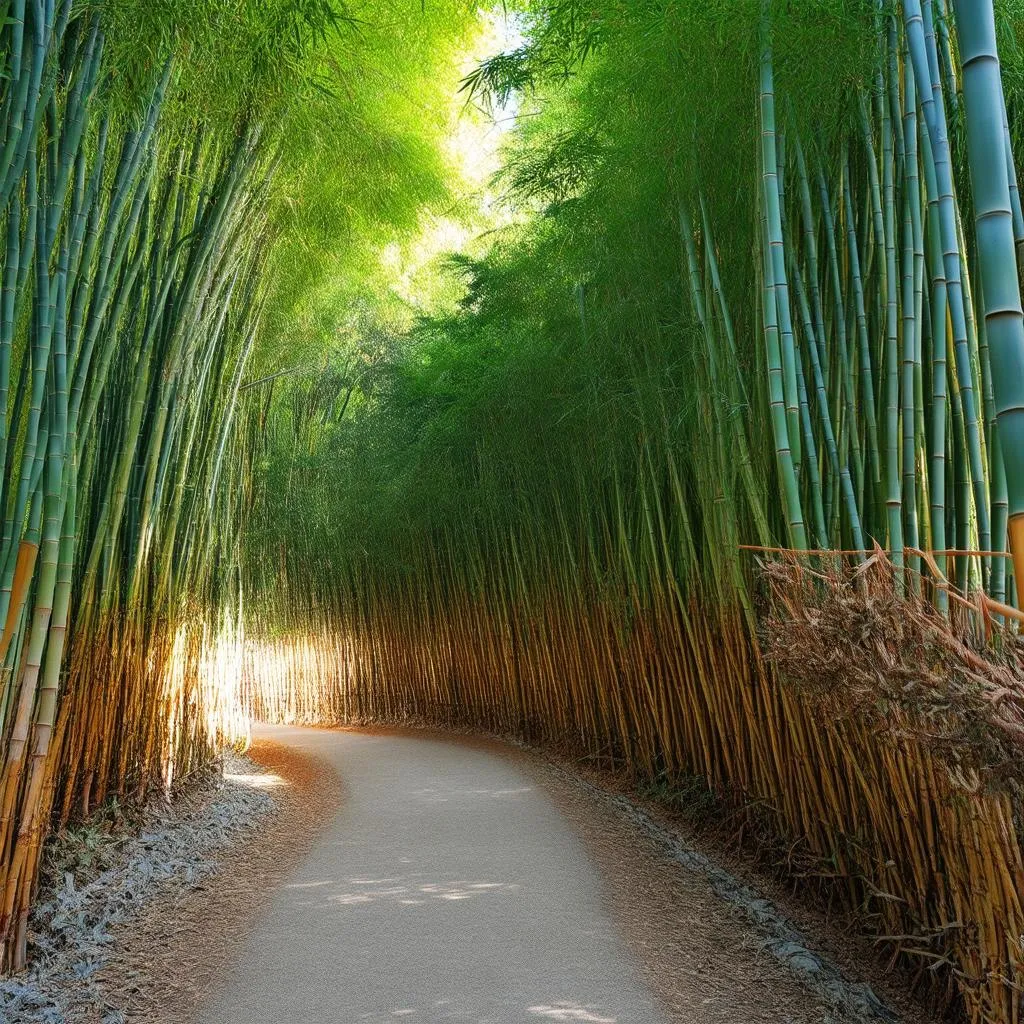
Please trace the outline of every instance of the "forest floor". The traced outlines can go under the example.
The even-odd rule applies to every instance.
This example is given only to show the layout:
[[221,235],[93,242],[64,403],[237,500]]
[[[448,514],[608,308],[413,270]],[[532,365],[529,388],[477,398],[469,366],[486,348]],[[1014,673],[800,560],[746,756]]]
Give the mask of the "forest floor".
[[506,1024],[543,1020],[610,1024],[822,1024],[875,1020],[921,1021],[926,1018],[870,953],[723,850],[709,849],[651,801],[637,799],[608,777],[492,740],[405,730],[259,729],[248,767],[233,766],[221,790],[204,789],[174,813],[182,820],[217,818],[247,794],[217,843],[194,853],[188,867],[148,884],[130,913],[119,914],[103,929],[102,950],[80,971],[81,955],[59,958],[62,967],[18,982],[49,994],[49,1008],[2,1017],[14,1024],[281,1024],[286,1021]]

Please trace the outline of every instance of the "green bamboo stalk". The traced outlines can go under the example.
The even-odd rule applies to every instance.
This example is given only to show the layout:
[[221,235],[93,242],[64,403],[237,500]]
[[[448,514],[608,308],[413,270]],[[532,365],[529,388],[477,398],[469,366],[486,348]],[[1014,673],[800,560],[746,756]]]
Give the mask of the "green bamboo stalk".
[[[918,175],[916,108],[917,102],[912,68],[907,64],[904,77],[904,136],[907,153],[903,219],[902,282],[902,350],[901,359],[902,491],[904,498],[904,535],[908,546],[917,549],[920,545],[917,511],[917,407],[916,382],[918,374],[918,353],[920,346],[918,310],[923,257],[921,238],[920,198],[921,190]],[[921,565],[919,556],[912,555],[909,564],[913,572],[912,583],[916,588]]]
[[[904,23],[915,76],[922,99],[922,109],[927,125],[939,199],[938,207],[948,306],[952,328],[958,388],[963,411],[965,435],[974,497],[980,546],[987,551],[991,542],[991,533],[986,470],[983,459],[975,390],[968,338],[950,148],[940,82],[932,77],[931,64],[937,61],[933,46],[927,46],[924,18],[919,0],[904,0]],[[931,89],[926,88],[924,83],[930,83]]]
[[[772,318],[775,322],[781,361],[783,398],[785,409],[786,433],[781,445],[777,439],[777,446],[790,451],[794,475],[798,476],[800,460],[800,421],[796,371],[796,360],[788,285],[786,276],[777,154],[774,90],[771,46],[767,24],[763,24],[760,68],[761,94],[760,103],[761,123],[762,195],[764,210],[766,259],[770,262],[772,295],[777,311]],[[794,527],[799,519],[799,532],[803,532],[802,515],[792,503],[795,494],[789,496],[790,507],[786,516]]]
[[[1010,543],[1018,589],[1018,605],[1024,606],[1024,402],[1024,318],[1021,305],[1003,127],[1004,104],[993,7],[989,0],[969,5],[958,1],[955,5],[963,73],[963,93],[967,124],[968,159],[973,190],[985,319],[1001,451],[1006,473]],[[992,153],[1000,153],[1005,159],[992,159]]]

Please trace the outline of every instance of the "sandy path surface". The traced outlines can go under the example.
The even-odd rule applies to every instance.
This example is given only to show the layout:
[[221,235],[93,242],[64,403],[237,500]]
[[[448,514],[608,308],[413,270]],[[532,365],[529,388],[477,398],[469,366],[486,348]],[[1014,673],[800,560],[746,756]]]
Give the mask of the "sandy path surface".
[[461,744],[408,736],[274,729],[264,735],[334,764],[345,783],[343,804],[280,890],[243,945],[240,960],[198,1019],[206,1024],[276,1024],[295,1019],[307,1024],[373,1022],[508,1024],[534,1020],[663,1024],[665,1018],[644,986],[604,906],[600,880],[573,828],[535,782],[501,756]]

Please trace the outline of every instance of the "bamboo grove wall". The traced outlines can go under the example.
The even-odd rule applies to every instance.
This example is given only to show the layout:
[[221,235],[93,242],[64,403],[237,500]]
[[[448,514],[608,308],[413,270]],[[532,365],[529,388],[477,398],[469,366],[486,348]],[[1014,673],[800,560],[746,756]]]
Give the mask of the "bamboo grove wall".
[[657,781],[672,788],[700,775],[726,805],[744,809],[744,828],[756,842],[768,835],[785,842],[787,868],[803,886],[857,913],[872,931],[882,936],[927,978],[942,999],[962,1004],[970,1021],[1006,1023],[1020,1019],[1024,875],[1019,807],[1003,792],[970,792],[958,785],[908,729],[905,741],[894,741],[870,719],[832,720],[767,671],[743,610],[664,592],[649,604],[610,604],[595,590],[571,594],[550,590],[525,601],[522,592],[470,593],[429,574],[399,593],[375,593],[348,614],[312,616],[305,630],[252,640],[246,646],[244,693],[254,717],[277,722],[400,722],[409,718],[444,726],[468,726],[557,746],[628,774],[639,783]]
[[124,85],[109,57],[103,8],[62,0],[10,0],[0,30],[0,280],[0,754],[0,971],[24,965],[41,848],[50,825],[88,814],[107,799],[141,800],[208,762],[222,746],[248,735],[236,699],[239,636],[236,550],[239,501],[232,429],[234,401],[261,313],[255,277],[261,250],[250,243],[263,224],[262,184],[249,181],[258,159],[257,133],[248,129],[213,131],[182,112],[173,54],[153,51]]

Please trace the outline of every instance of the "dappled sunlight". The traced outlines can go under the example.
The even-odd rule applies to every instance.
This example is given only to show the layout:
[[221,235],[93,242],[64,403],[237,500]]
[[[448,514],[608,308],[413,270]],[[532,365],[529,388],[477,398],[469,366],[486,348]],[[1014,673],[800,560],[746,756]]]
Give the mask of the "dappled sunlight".
[[[457,91],[452,95],[442,147],[449,167],[453,191],[458,200],[450,211],[421,210],[417,234],[410,238],[392,239],[381,246],[379,256],[380,268],[387,285],[411,309],[421,312],[449,306],[461,297],[461,288],[452,289],[450,282],[440,269],[447,254],[484,250],[478,239],[500,226],[511,224],[519,216],[510,204],[504,203],[493,181],[502,164],[501,149],[516,123],[519,107],[518,96],[486,112],[479,103],[467,102],[467,95]],[[460,78],[472,73],[481,61],[520,47],[524,41],[518,18],[498,9],[480,14],[478,24],[459,60]]]
[[616,1024],[618,1018],[600,1015],[594,1007],[585,1007],[575,1003],[565,1002],[560,1002],[553,1005],[540,1005],[530,1007],[528,1011],[532,1015],[555,1021],[574,1022],[587,1022],[587,1024]]
[[241,774],[224,772],[224,780],[250,788],[265,790],[284,788],[290,785],[282,776],[270,773],[262,774]]
[[533,787],[527,786],[508,788],[469,788],[463,789],[428,787],[411,791],[412,795],[425,798],[428,802],[441,803],[462,796],[487,796],[497,799],[501,798],[522,796],[533,792]]
[[[460,1008],[451,999],[441,999],[424,1006],[399,1006],[389,1010],[359,1015],[358,1020],[364,1024],[376,1024],[393,1019],[432,1022],[439,1020],[439,1013],[446,1019],[462,1021],[466,1024],[502,1024],[506,1021],[521,1020],[519,1016],[495,1016],[495,1012],[491,1010]],[[560,1022],[576,1022],[580,1024],[619,1024],[619,1018],[598,1007],[565,1000],[560,1000],[547,1004],[540,1004],[526,1007],[523,1012],[531,1018]],[[506,1007],[505,1013],[512,1014],[512,1007]]]
[[322,890],[337,884],[330,881],[317,881],[289,884],[286,889],[309,892],[317,898],[308,900],[308,906],[329,905],[344,907],[364,906],[387,902],[402,906],[421,906],[436,902],[450,903],[466,901],[498,893],[514,893],[520,891],[521,885],[514,883],[487,881],[419,882],[414,879],[393,878],[371,879],[355,877],[337,886],[343,891],[324,894]]

